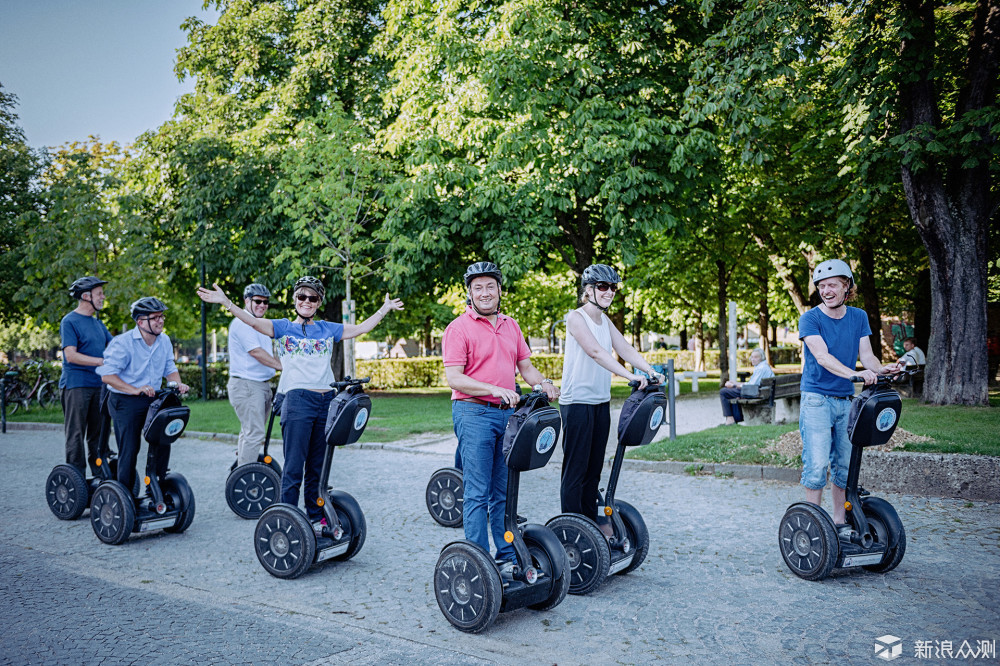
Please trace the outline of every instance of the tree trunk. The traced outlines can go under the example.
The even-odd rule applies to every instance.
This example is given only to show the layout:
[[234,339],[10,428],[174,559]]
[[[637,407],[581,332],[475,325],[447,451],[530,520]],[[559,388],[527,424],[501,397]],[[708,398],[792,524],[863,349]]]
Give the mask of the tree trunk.
[[720,351],[719,359],[720,377],[724,378],[728,376],[729,369],[728,346],[728,281],[725,262],[717,259],[716,263],[718,274],[718,313],[719,317],[718,330],[719,347]]
[[914,338],[918,347],[922,350],[929,350],[929,341],[931,326],[931,282],[929,269],[923,269],[917,274],[916,291],[912,309],[913,313]]
[[859,262],[859,280],[857,281],[858,289],[862,297],[863,307],[866,313],[871,331],[870,340],[873,352],[878,359],[882,360],[883,352],[880,304],[875,283],[875,263],[874,252],[869,242],[859,241],[857,245]]
[[[963,155],[941,164],[923,151],[913,162],[921,167],[912,169],[905,153],[901,164],[902,181],[910,214],[929,254],[931,286],[931,325],[923,400],[933,404],[988,405],[988,364],[986,338],[987,229],[993,214],[990,167],[980,159],[969,165]],[[934,0],[908,0],[900,5],[911,29],[901,41],[900,57],[911,74],[902,80],[899,89],[902,133],[921,128],[942,129],[934,78],[935,29]],[[965,114],[992,107],[996,100],[997,61],[1000,47],[1000,11],[988,0],[978,1],[969,40],[966,78],[956,103],[955,117],[963,120]],[[980,145],[988,146],[995,141],[985,129],[980,132]],[[910,136],[925,143],[933,138],[933,132]]]
[[774,267],[777,275],[793,302],[800,315],[805,313],[809,308],[808,296],[803,291],[789,263],[777,250],[773,237],[765,233],[754,233],[754,241],[767,255],[769,260]]
[[769,309],[767,297],[766,283],[765,288],[759,302],[758,323],[760,334],[758,343],[768,364],[773,367],[772,352],[771,347],[767,342],[769,323]]

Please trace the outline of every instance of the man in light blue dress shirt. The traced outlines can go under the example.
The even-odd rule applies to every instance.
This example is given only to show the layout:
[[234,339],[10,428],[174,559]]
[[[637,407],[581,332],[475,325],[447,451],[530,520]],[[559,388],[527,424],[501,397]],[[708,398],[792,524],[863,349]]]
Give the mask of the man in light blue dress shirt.
[[756,347],[751,353],[750,359],[754,369],[752,374],[746,383],[727,381],[720,390],[720,397],[725,421],[724,425],[735,425],[743,420],[742,410],[738,404],[732,404],[730,400],[741,397],[743,385],[759,385],[762,379],[776,376],[773,369],[769,366],[764,356],[762,349]]
[[[141,435],[148,409],[161,385],[163,378],[177,383],[180,393],[186,393],[189,387],[181,382],[179,373],[174,361],[172,344],[168,336],[163,334],[166,306],[156,297],[145,297],[131,304],[131,315],[136,324],[135,328],[113,338],[104,352],[104,364],[96,370],[111,392],[109,401],[119,453],[117,478],[128,490],[133,488]],[[165,474],[169,458],[169,445],[157,454],[157,475]]]

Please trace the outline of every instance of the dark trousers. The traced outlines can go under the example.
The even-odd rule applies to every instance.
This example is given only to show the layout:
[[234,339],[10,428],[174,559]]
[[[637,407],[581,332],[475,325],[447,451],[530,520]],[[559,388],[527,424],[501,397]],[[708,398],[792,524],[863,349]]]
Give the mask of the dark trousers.
[[[148,409],[154,398],[143,395],[132,396],[113,392],[109,399],[109,409],[112,417],[119,454],[118,462],[117,479],[131,492],[134,486],[136,471],[136,463],[141,444],[140,440]],[[170,445],[157,447],[155,462],[155,472],[159,478],[166,474],[170,453]]]
[[319,521],[324,515],[316,501],[320,496],[320,475],[326,451],[326,440],[324,430],[328,411],[334,392],[321,393],[302,389],[288,391],[284,400],[280,422],[284,449],[284,464],[281,482],[281,502],[298,506],[300,487],[304,484],[304,502],[308,518],[314,522]]
[[98,475],[98,469],[95,463],[98,456],[98,451],[101,425],[100,404],[101,387],[79,387],[61,390],[61,402],[64,413],[64,423],[66,463],[75,467],[86,474],[88,464],[93,475]]
[[595,405],[569,404],[560,406],[563,423],[563,448],[564,456],[561,475],[561,509],[563,513],[574,513],[583,515],[597,521],[598,490],[610,428],[610,402]]
[[722,405],[723,416],[727,417],[732,416],[736,422],[743,422],[743,417],[741,407],[737,404],[732,404],[729,400],[741,397],[741,388],[729,388],[725,387],[720,390],[720,398]]

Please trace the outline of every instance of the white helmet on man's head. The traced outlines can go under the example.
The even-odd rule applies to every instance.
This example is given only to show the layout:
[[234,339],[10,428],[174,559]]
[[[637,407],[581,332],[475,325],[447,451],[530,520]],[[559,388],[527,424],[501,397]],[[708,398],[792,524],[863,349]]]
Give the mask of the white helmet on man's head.
[[853,274],[849,265],[841,259],[831,259],[821,263],[814,269],[812,281],[814,285],[825,279],[833,277],[845,277],[848,281],[848,288],[854,286]]

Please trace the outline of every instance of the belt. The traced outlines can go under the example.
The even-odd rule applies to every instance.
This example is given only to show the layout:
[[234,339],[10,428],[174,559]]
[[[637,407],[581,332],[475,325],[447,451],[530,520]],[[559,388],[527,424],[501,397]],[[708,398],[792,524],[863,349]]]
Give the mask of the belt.
[[505,407],[500,404],[489,402],[478,398],[472,397],[468,397],[470,398],[461,399],[461,401],[469,402],[494,408],[503,410],[508,409],[511,407]]
[[845,400],[852,400],[854,396],[828,396],[828,397],[836,399]]

